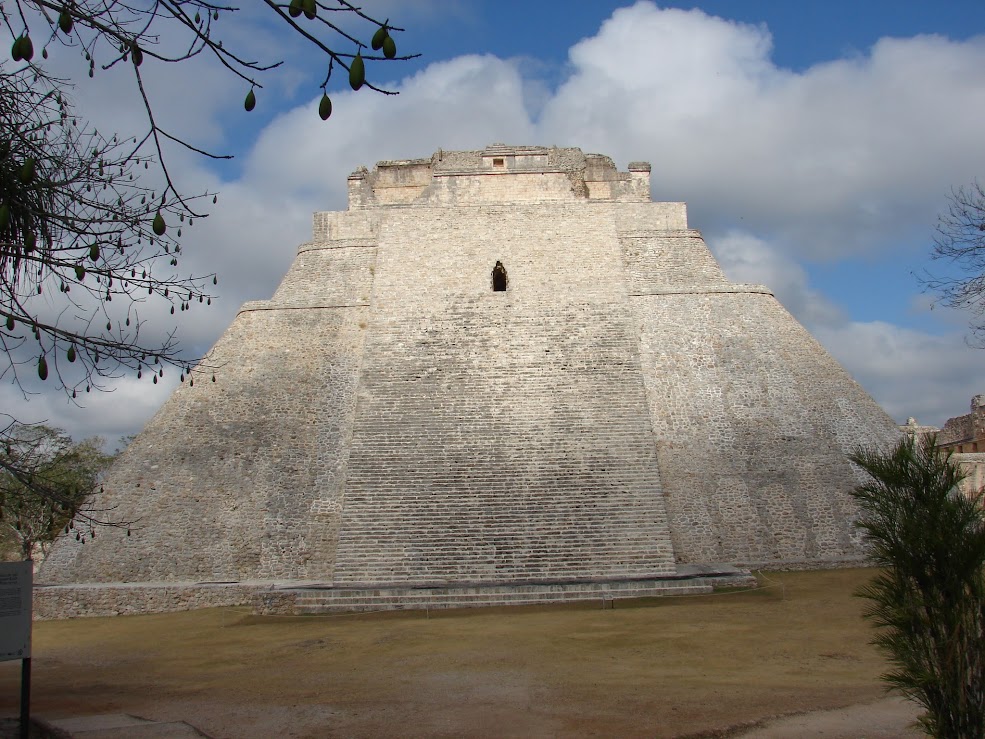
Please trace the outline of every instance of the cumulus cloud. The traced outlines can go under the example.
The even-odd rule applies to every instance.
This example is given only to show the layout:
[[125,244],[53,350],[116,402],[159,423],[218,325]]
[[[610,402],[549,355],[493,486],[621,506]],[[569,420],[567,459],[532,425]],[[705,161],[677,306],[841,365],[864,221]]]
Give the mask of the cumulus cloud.
[[64,429],[77,440],[92,436],[101,436],[111,450],[120,438],[138,432],[170,395],[179,381],[176,371],[165,370],[165,376],[155,385],[147,374],[139,381],[134,376],[122,377],[107,385],[105,391],[81,392],[75,401],[63,394],[47,392],[26,372],[24,376],[24,388],[28,394],[11,384],[0,384],[0,406],[3,410],[0,423],[12,418],[22,423],[42,423]]
[[839,327],[820,327],[815,329],[815,336],[878,401],[886,411],[901,424],[911,415],[922,423],[941,426],[947,418],[966,413],[971,396],[982,392],[981,377],[982,356],[979,350],[970,350],[960,335],[952,334],[937,336],[880,321],[867,322],[852,322]]
[[979,126],[985,112],[985,36],[960,43],[934,36],[880,40],[868,55],[819,64],[798,74],[778,68],[770,59],[771,39],[767,29],[711,17],[701,11],[662,10],[647,1],[615,12],[594,37],[581,41],[571,49],[572,74],[545,108],[540,129],[562,142],[586,146],[627,159],[651,159],[656,197],[687,199],[706,228],[743,219],[748,228],[781,240],[801,256],[834,258],[863,251],[879,251],[933,222],[940,199],[951,183],[964,182],[985,169]]
[[706,238],[708,245],[730,280],[740,283],[762,284],[768,286],[777,298],[799,321],[811,327],[820,325],[833,326],[845,323],[847,319],[843,311],[829,299],[810,287],[808,275],[803,267],[782,250],[773,247],[765,241],[750,234],[735,230],[718,237],[710,236]]
[[[347,174],[382,159],[424,157],[439,149],[479,148],[494,142],[570,145],[614,156],[621,167],[633,159],[652,162],[654,199],[688,201],[692,224],[702,229],[731,280],[767,284],[896,418],[914,415],[935,423],[964,409],[979,377],[980,356],[967,349],[953,326],[936,336],[899,325],[905,317],[862,323],[810,285],[810,262],[894,251],[904,259],[926,238],[949,186],[985,171],[979,122],[985,117],[985,36],[959,43],[935,36],[882,40],[866,53],[792,72],[772,62],[770,29],[717,18],[696,10],[668,10],[640,1],[613,13],[594,34],[571,47],[565,80],[554,90],[537,77],[539,64],[479,54],[438,61],[388,85],[401,95],[387,98],[364,91],[334,93],[335,111],[327,123],[317,119],[315,96],[278,115],[271,106],[297,93],[296,79],[285,75],[263,93],[272,102],[245,119],[239,112],[244,92],[206,68],[189,87],[186,69],[163,69],[158,84],[176,126],[218,146],[257,134],[232,168],[177,154],[182,184],[189,191],[220,190],[219,204],[186,235],[182,268],[196,273],[219,272],[221,299],[210,309],[178,317],[189,353],[203,354],[232,319],[241,302],[269,297],[290,265],[297,245],[309,237],[312,211],[344,209]],[[99,120],[129,120],[131,103],[113,96],[111,76],[97,77],[80,102],[99,107]],[[159,388],[149,404],[111,402],[100,406],[100,423],[113,417],[121,434],[135,429],[163,397]],[[123,383],[121,392],[141,394],[147,386]],[[435,4],[425,1],[417,6],[423,18]],[[278,42],[263,35],[261,49]],[[242,32],[251,34],[246,15]]]

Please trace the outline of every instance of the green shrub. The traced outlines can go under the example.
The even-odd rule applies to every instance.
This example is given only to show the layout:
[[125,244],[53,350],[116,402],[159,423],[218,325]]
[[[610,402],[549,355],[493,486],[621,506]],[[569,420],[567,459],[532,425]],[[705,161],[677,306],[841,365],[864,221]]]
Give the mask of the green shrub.
[[887,453],[858,450],[849,457],[873,478],[853,491],[861,512],[857,525],[864,531],[873,561],[884,569],[857,594],[872,601],[865,614],[879,630],[873,642],[887,654],[894,668],[883,678],[893,687],[925,708],[920,721],[927,732],[936,737],[971,738],[985,736],[985,521],[982,509],[982,494],[967,497],[956,488],[964,475],[950,462],[950,455],[935,448],[936,438],[926,437],[919,443],[908,437]]

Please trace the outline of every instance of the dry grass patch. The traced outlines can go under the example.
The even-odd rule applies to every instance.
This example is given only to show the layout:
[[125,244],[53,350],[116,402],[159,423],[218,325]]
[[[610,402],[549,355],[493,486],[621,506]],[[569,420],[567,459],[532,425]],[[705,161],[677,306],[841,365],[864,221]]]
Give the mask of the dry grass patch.
[[[34,631],[34,708],[48,717],[122,711],[162,720],[185,720],[216,737],[317,736],[538,736],[672,736],[717,730],[775,715],[868,702],[884,695],[879,676],[886,666],[868,642],[871,632],[860,616],[863,603],[850,594],[872,574],[867,569],[769,574],[771,587],[756,591],[626,602],[604,611],[596,603],[570,607],[534,607],[313,617],[256,617],[235,609],[38,623]],[[19,663],[0,663],[0,713],[15,713]]]

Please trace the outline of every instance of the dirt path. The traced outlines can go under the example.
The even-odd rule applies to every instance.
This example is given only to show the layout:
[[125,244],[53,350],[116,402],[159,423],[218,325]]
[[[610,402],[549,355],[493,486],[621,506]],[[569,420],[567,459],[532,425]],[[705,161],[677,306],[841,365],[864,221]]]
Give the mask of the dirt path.
[[[162,721],[186,721],[215,737],[462,736],[726,736],[898,736],[916,713],[908,706],[886,700],[878,676],[886,665],[868,644],[871,632],[859,615],[863,604],[850,594],[872,574],[863,570],[772,574],[773,586],[754,592],[617,604],[615,608],[532,608],[300,618],[258,618],[232,608],[164,615],[37,623],[34,654],[34,711],[48,717],[124,712]],[[733,730],[775,716],[860,705],[873,704],[822,717],[830,733],[805,733],[807,728],[777,722],[739,735]],[[16,713],[17,663],[0,665],[0,715]],[[856,725],[861,733],[836,733]]]
[[732,734],[735,739],[787,739],[791,737],[825,739],[898,739],[927,736],[913,725],[919,712],[918,707],[900,698],[890,697],[873,703],[851,706],[845,708],[817,711],[795,716],[779,718],[752,729]]

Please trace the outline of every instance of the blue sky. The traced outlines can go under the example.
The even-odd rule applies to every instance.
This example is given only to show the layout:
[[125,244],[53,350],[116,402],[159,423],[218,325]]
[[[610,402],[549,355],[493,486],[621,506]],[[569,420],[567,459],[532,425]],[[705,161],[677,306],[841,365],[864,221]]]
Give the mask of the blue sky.
[[[353,168],[383,159],[427,156],[438,148],[478,148],[494,142],[573,146],[612,156],[621,169],[634,159],[651,161],[654,200],[687,200],[691,227],[698,228],[732,280],[766,284],[898,422],[910,415],[933,425],[965,412],[971,395],[985,391],[985,351],[965,345],[967,315],[931,307],[913,274],[926,269],[933,228],[949,188],[985,175],[985,2],[737,2],[672,3],[552,0],[370,0],[363,7],[408,29],[398,37],[399,49],[423,54],[414,62],[369,66],[369,76],[401,92],[395,99],[349,89],[341,76],[330,85],[336,111],[327,123],[317,119],[317,79],[323,70],[254,8],[223,22],[222,32],[266,61],[286,54],[286,67],[264,78],[254,113],[241,110],[247,87],[210,67],[144,69],[166,124],[200,145],[237,156],[224,166],[176,153],[186,190],[218,189],[220,202],[198,233],[189,236],[184,249],[197,272],[219,271],[221,298],[210,312],[180,318],[179,329],[190,354],[201,354],[218,338],[244,300],[269,298],[309,231],[311,211],[344,209],[345,177]],[[122,377],[114,391],[80,411],[48,391],[24,403],[15,391],[0,388],[5,405],[24,417],[64,426],[78,436],[96,432],[110,439],[136,431],[165,399],[174,381],[155,386]],[[76,102],[101,128],[139,126],[131,90],[115,71],[77,81]],[[74,75],[77,62],[53,49],[52,68]]]

